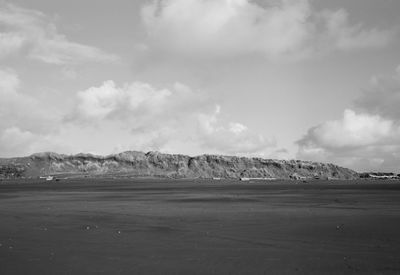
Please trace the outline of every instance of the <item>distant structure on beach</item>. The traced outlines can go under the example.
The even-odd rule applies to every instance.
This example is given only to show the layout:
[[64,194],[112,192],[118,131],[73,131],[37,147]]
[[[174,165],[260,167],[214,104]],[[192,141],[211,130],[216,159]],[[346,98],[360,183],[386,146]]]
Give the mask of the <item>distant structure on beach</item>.
[[257,180],[258,181],[264,181],[277,180],[277,178],[267,177],[256,177],[252,178],[246,177],[241,177],[240,180],[243,181]]
[[366,173],[362,173],[360,174],[360,178],[369,179],[381,179],[385,180],[390,179],[400,179],[400,174],[391,173],[377,172],[370,172]]
[[290,177],[290,179],[297,180],[306,180],[307,178],[306,176],[302,176],[297,173],[293,173]]
[[47,181],[51,181],[55,179],[55,177],[53,176],[42,176],[38,178],[43,179],[45,179]]

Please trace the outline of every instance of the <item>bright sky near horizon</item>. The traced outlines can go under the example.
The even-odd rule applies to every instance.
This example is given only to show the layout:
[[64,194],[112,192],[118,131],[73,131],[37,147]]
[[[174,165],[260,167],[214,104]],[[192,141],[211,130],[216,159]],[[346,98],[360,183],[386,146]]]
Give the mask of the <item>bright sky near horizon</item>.
[[68,153],[88,152],[96,154],[109,154],[128,150],[153,151],[194,155],[206,153],[320,161],[334,163],[361,171],[400,171],[400,1],[394,0],[166,0],[118,0],[110,1],[88,0],[8,0],[0,2],[0,157],[22,156],[41,151]]

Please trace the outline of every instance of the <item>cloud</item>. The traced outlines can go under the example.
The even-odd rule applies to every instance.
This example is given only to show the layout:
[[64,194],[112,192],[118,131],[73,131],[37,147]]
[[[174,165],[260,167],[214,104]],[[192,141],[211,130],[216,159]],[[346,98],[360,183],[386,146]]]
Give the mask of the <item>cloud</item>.
[[0,33],[0,58],[12,54],[22,47],[25,41],[24,37],[16,33]]
[[49,148],[55,149],[66,148],[53,140],[54,135],[58,129],[61,116],[52,108],[38,101],[34,98],[20,92],[22,84],[17,74],[13,70],[7,69],[0,69],[0,151],[2,157],[10,156],[17,156],[29,154]]
[[26,54],[29,58],[41,61],[46,63],[59,65],[64,64],[75,64],[89,61],[104,62],[114,62],[119,58],[115,55],[107,53],[95,47],[82,44],[70,41],[66,36],[58,32],[56,25],[44,14],[38,11],[22,8],[13,4],[0,3],[0,58],[19,53]]
[[11,70],[0,70],[0,94],[2,98],[8,96],[6,95],[11,95],[15,94],[20,85],[20,81],[19,78],[16,73]]
[[34,153],[48,151],[64,152],[72,149],[60,137],[60,136],[54,133],[35,133],[28,130],[24,130],[16,126],[13,126],[8,128],[0,130],[0,150],[1,154],[0,157],[7,157],[26,156]]
[[96,123],[106,119],[116,121],[120,120],[129,121],[131,129],[142,129],[147,127],[147,125],[160,124],[163,119],[176,120],[183,119],[204,108],[207,101],[205,97],[200,94],[195,92],[188,87],[180,83],[175,83],[171,89],[157,89],[147,83],[139,82],[128,83],[119,88],[112,80],[104,82],[100,87],[92,87],[86,90],[78,92],[77,97],[77,107],[72,117],[82,122]]
[[106,131],[113,131],[121,137],[129,138],[129,142],[121,141],[119,147],[140,150],[159,150],[168,152],[194,154],[202,153],[239,154],[249,153],[254,154],[264,154],[270,148],[275,146],[274,141],[252,131],[241,123],[229,121],[221,115],[221,108],[207,96],[180,83],[176,83],[169,89],[158,89],[146,83],[140,82],[128,83],[120,87],[112,81],[106,81],[102,85],[78,92],[76,99],[76,109],[66,119],[67,123],[72,127],[91,128],[98,133]]
[[55,127],[56,121],[60,115],[57,111],[55,107],[39,101],[31,96],[20,92],[22,84],[17,74],[13,71],[9,69],[0,69],[0,130],[15,126],[24,130],[28,130],[34,133],[45,132],[51,131]]
[[14,127],[10,127],[0,132],[0,148],[3,156],[17,156],[26,151],[29,151],[28,147],[29,148],[35,138],[33,134],[28,131],[24,132],[19,129],[20,128]]
[[400,114],[398,110],[400,90],[399,71],[393,76],[387,76],[373,77],[372,86],[353,103],[356,110],[345,110],[342,118],[337,120],[328,121],[309,129],[307,133],[302,139],[298,141],[299,148],[298,157],[307,159],[334,162],[359,170],[373,170],[400,171]]
[[78,78],[78,72],[72,68],[70,67],[63,67],[65,68],[61,69],[61,75],[63,79],[72,80],[74,80]]
[[358,114],[351,110],[345,110],[342,120],[328,121],[309,130],[308,133],[301,144],[305,144],[309,143],[313,144],[317,144],[326,148],[337,148],[360,147],[377,144],[388,140],[392,137],[397,137],[400,133],[399,129],[395,129],[394,121],[384,119],[377,115],[362,114]]
[[384,47],[391,41],[395,34],[394,30],[365,29],[361,23],[353,25],[349,23],[349,14],[343,9],[334,11],[328,10],[318,11],[314,9],[308,0],[281,0],[262,6],[254,1],[246,0],[155,0],[143,7],[141,14],[144,25],[148,33],[148,43],[153,50],[193,56],[225,57],[248,54],[261,54],[268,58],[302,58],[334,50],[351,50],[365,48]]
[[370,113],[379,115],[387,118],[396,120],[400,120],[400,71],[399,66],[393,76],[377,76],[373,77],[371,81],[371,85],[359,98],[355,100],[354,104],[356,109]]
[[32,148],[37,141],[38,141],[38,137],[28,131],[23,131],[17,127],[11,127],[0,131],[0,148],[3,156],[8,156],[12,157],[17,156],[28,153],[28,154],[33,153]]
[[221,111],[220,107],[217,105],[215,112],[207,114],[198,114],[199,140],[203,148],[207,148],[219,153],[239,155],[262,155],[265,153],[265,149],[277,146],[275,140],[271,138],[267,139],[262,135],[249,130],[248,127],[240,123],[235,122],[225,123],[219,119]]
[[325,29],[319,34],[321,35],[322,47],[330,48],[335,48],[341,50],[348,50],[368,48],[381,47],[388,45],[396,35],[396,31],[394,29],[390,30],[380,30],[376,28],[368,29],[364,29],[362,23],[351,25],[349,22],[349,15],[347,11],[343,9],[340,9],[336,11],[330,11],[326,10],[321,12],[318,16],[319,16]]
[[50,105],[22,92],[24,88],[16,72],[9,69],[0,69],[0,148],[1,156],[27,155],[39,151],[57,151],[67,153],[76,153],[80,151],[103,154],[126,150],[139,150],[146,151],[155,150],[172,153],[201,154],[205,153],[265,155],[275,147],[275,141],[253,131],[240,122],[232,121],[210,97],[183,84],[177,82],[168,88],[157,88],[145,82],[132,82],[119,86],[113,80],[106,81],[102,84],[77,92],[74,101],[74,108],[61,111],[55,106]]

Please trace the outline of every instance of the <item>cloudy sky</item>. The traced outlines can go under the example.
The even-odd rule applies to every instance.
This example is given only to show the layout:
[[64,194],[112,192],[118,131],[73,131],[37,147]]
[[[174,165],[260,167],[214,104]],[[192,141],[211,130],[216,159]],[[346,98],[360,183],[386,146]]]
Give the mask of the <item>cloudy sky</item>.
[[54,151],[67,154],[82,152],[106,154],[129,150],[156,151],[194,155],[209,153],[331,162],[358,170],[400,171],[400,1],[350,0],[120,0],[109,1],[88,0],[0,0],[0,157],[22,156],[41,151]]

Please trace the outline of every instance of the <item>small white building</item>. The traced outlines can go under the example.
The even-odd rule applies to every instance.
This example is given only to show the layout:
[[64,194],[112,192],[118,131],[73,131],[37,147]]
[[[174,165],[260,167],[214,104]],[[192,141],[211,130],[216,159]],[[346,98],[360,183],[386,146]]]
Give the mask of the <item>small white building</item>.
[[47,176],[41,176],[40,179],[45,179],[46,181],[50,181],[54,180],[54,176],[49,176],[51,175]]

